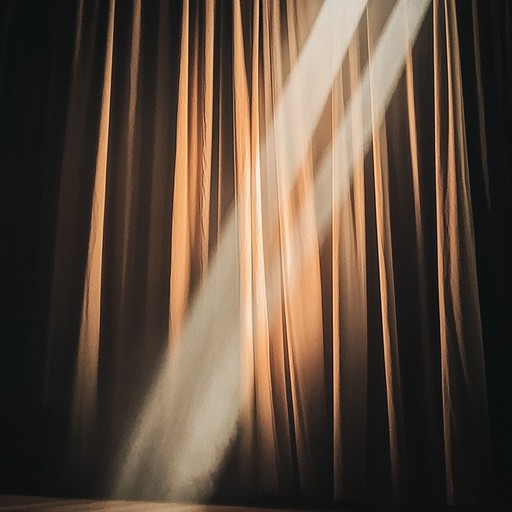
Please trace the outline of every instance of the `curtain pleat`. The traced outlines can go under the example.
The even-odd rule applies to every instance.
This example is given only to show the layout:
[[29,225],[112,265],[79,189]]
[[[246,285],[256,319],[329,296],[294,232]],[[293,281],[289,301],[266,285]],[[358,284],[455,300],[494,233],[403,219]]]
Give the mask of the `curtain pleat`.
[[[105,203],[105,197],[110,111],[110,107],[115,0],[110,5],[107,33],[107,42],[99,130],[99,134],[94,185],[91,210],[90,232],[84,283],[84,290],[74,383],[72,419],[72,427],[81,451],[77,459],[82,460],[87,457],[87,453],[91,448],[91,441],[96,425],[98,357],[99,351],[101,307],[101,281]],[[80,13],[83,9],[83,3],[80,3]],[[81,26],[81,15],[78,22]]]
[[[69,106],[63,151],[59,206],[54,254],[52,288],[50,302],[48,335],[43,382],[43,407],[52,412],[54,425],[65,421],[73,458],[77,461],[76,470],[89,464],[96,428],[99,337],[101,313],[101,275],[105,194],[106,162],[108,149],[109,115],[112,63],[113,5],[85,7],[81,2],[77,7],[75,50],[72,64]],[[69,388],[61,385],[66,375],[70,384]],[[102,57],[94,58],[98,52]],[[59,415],[67,419],[58,420]]]
[[[174,178],[174,199],[172,215],[172,238],[170,298],[170,327],[171,339],[178,334],[183,323],[189,303],[195,289],[199,284],[207,271],[209,250],[210,197],[212,162],[214,71],[213,67],[215,2],[208,2],[203,13],[190,13],[190,4],[184,1],[181,49],[177,130],[177,148]],[[196,26],[189,31],[190,19],[195,20]]]
[[[366,435],[367,407],[367,329],[366,248],[364,156],[358,148],[362,147],[362,125],[361,104],[358,100],[355,110],[354,122],[351,128],[355,151],[360,151],[355,160],[353,185],[339,212],[332,217],[332,291],[333,393],[334,489],[335,499],[360,500],[366,493],[365,477],[367,469]],[[335,129],[344,115],[344,96],[352,97],[360,83],[361,51],[359,39],[355,38],[349,49],[348,61],[349,79],[335,81],[332,96],[333,122],[332,136],[334,139]],[[340,187],[335,183],[341,179],[338,166],[332,161],[333,196]],[[337,197],[332,197],[333,205],[337,204]],[[343,87],[347,87],[350,93],[344,93]],[[347,471],[349,464],[352,469]]]
[[[454,4],[447,2],[434,2],[434,31],[445,32],[445,37],[435,37],[434,53],[435,121],[436,141],[435,150],[437,241],[443,419],[447,498],[450,503],[473,501],[475,493],[480,494],[487,483],[481,472],[488,466],[486,443],[481,442],[488,437],[486,389],[473,232],[467,156],[457,30]],[[461,429],[461,420],[471,425],[471,429]]]
[[[402,387],[400,372],[400,367],[394,282],[395,278],[391,232],[391,226],[389,192],[389,165],[387,149],[388,141],[385,123],[379,126],[379,119],[372,117],[372,146],[374,177],[376,228],[382,327],[382,337],[389,435],[392,485],[394,494],[401,494],[403,476],[407,470],[405,460],[406,452],[404,436],[404,427]],[[376,110],[373,101],[374,91],[382,78],[372,72],[372,41],[369,41],[370,94],[372,99],[372,111]],[[371,14],[369,12],[369,33],[373,34]]]

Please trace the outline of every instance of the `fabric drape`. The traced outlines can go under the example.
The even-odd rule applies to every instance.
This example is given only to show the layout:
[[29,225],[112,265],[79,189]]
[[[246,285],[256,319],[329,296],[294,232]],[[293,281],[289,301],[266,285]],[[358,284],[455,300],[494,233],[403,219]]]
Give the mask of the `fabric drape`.
[[[125,494],[169,499],[288,500],[367,502],[478,503],[487,496],[490,470],[488,411],[470,173],[456,3],[449,0],[344,2],[280,0],[185,0],[181,2],[77,2],[59,183],[49,311],[42,366],[41,408],[66,434],[62,464],[74,475],[96,473],[105,493],[128,465]],[[233,346],[222,337],[236,340],[238,393],[230,407],[238,411],[209,476],[207,492],[153,481],[179,475],[180,440],[186,438],[177,415],[169,420],[169,410],[186,411],[200,401],[193,380],[215,389],[214,376],[225,371],[214,355]],[[181,364],[183,409],[151,408],[150,433],[137,437],[148,399],[176,402],[174,377],[154,378]],[[183,345],[195,335],[206,377],[193,376]],[[479,133],[486,202],[492,197],[484,128]],[[319,72],[305,83],[295,79],[308,66]],[[380,55],[396,60],[396,78],[385,75],[395,64],[381,65]],[[145,453],[139,461],[122,459],[126,453]],[[485,126],[485,106],[481,100],[476,111]],[[177,437],[166,446],[167,424]],[[337,31],[335,20],[343,20],[345,31]],[[386,55],[383,40],[395,45]],[[211,299],[209,315],[199,313]]]

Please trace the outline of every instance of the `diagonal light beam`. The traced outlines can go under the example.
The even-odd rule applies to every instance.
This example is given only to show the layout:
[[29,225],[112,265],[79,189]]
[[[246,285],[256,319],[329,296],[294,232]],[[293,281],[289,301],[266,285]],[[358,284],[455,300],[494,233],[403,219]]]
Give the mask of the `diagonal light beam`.
[[[224,233],[204,284],[195,298],[186,323],[172,351],[164,360],[120,464],[121,470],[114,488],[114,495],[160,496],[174,500],[202,500],[213,490],[215,476],[236,430],[239,402],[240,321],[238,251],[236,212],[232,212],[227,221]],[[273,150],[278,153],[279,171],[285,173],[290,190],[308,145],[366,2],[327,0],[322,8],[276,110],[273,128],[279,137],[279,146],[272,147],[273,142],[267,137],[261,152]],[[346,154],[338,153],[334,156],[340,163],[335,205],[324,199],[332,194],[330,177],[331,163],[329,153],[322,162],[315,181],[315,194],[317,198],[317,222],[320,238],[324,236],[332,214],[341,204],[348,188],[355,159],[366,150],[371,139],[372,113],[370,106],[370,77],[366,68],[361,85],[353,97],[336,135],[335,148],[349,148]],[[379,79],[378,91],[372,90],[373,122],[382,119],[403,67],[407,50],[414,40],[431,0],[400,0],[396,5],[379,40],[372,62]],[[287,132],[294,113],[294,101],[311,102],[308,122],[296,138]],[[350,130],[353,106],[356,100],[363,104],[363,127],[362,148],[354,147]],[[315,57],[326,48],[331,48],[333,33],[339,33],[341,43],[333,48],[333,57],[320,60]],[[303,261],[307,249],[301,246],[299,238],[300,229],[295,230],[294,254]],[[264,222],[277,223],[277,210],[266,211]],[[279,275],[277,256],[271,263],[271,275]],[[276,297],[269,305],[270,315],[275,309]],[[308,93],[300,93],[301,86]]]

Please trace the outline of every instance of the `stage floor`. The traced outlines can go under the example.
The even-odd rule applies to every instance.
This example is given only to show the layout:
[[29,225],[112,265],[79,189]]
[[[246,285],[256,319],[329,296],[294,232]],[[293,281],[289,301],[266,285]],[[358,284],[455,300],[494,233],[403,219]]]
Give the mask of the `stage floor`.
[[76,499],[30,496],[0,495],[0,512],[7,511],[32,512],[77,512],[81,511],[130,512],[247,512],[499,512],[512,510],[510,506],[491,506],[487,507],[473,506],[459,506],[435,508],[418,506],[414,507],[403,506],[396,508],[381,506],[368,508],[355,506],[337,507],[333,509],[319,508],[270,508],[227,505],[210,505],[167,503],[146,501],[102,500]]
[[77,512],[81,511],[132,512],[236,512],[294,512],[289,509],[270,509],[247,507],[211,505],[181,504],[154,502],[140,502],[132,501],[69,499],[59,498],[24,496],[0,495],[0,511],[41,512]]

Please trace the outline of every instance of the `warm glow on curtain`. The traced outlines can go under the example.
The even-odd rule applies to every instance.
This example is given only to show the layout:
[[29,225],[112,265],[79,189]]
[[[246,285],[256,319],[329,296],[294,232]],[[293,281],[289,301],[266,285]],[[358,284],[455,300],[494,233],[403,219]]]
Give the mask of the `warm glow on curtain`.
[[[215,406],[197,397],[207,388],[213,401],[216,375],[228,379],[228,349],[238,351],[232,363],[239,388],[224,410],[237,413],[209,471],[207,492],[232,499],[273,498],[360,502],[368,500],[473,503],[485,497],[489,467],[488,418],[456,11],[454,1],[184,0],[178,23],[169,22],[176,14],[169,2],[79,2],[63,153],[44,382],[45,408],[56,408],[65,395],[60,388],[59,369],[68,362],[74,371],[70,403],[70,465],[85,470],[98,463],[126,495],[203,500],[205,492],[163,480],[185,478],[178,459],[188,453],[179,440],[195,438],[178,422]],[[132,453],[128,463],[119,453]]]

